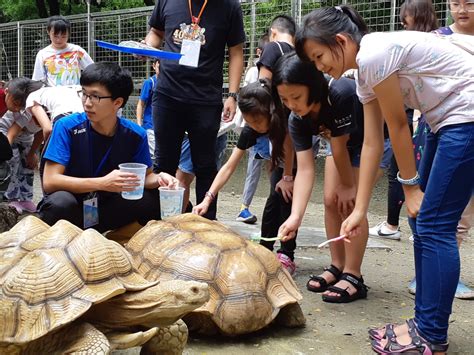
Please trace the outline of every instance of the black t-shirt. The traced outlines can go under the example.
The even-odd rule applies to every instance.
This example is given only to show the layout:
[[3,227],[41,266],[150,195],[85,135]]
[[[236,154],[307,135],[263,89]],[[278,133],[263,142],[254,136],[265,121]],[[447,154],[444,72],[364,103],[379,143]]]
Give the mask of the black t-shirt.
[[[162,60],[160,64],[160,75],[155,90],[172,98],[189,103],[213,105],[222,103],[223,65],[226,45],[232,47],[246,41],[240,4],[237,0],[209,0],[203,12],[199,25],[204,30],[205,42],[201,47],[198,68],[181,65],[177,61],[167,60]],[[181,26],[192,23],[187,0],[157,0],[154,10],[149,22],[150,26],[164,32],[164,50],[179,53],[181,49],[180,39],[182,35]],[[205,0],[191,0],[193,15],[197,17]]]
[[356,92],[356,85],[354,80],[346,78],[341,78],[330,83],[329,92],[328,104],[323,106],[316,121],[307,117],[301,117],[291,113],[289,120],[289,130],[296,152],[308,150],[312,147],[312,136],[318,135],[323,126],[331,131],[331,136],[336,137],[349,134],[350,138],[347,144],[348,149],[352,149],[363,145],[363,107],[358,98]]
[[270,42],[265,45],[259,61],[257,62],[257,66],[259,70],[263,66],[272,72],[273,72],[273,68],[278,59],[284,54],[288,53],[294,49],[291,45],[285,42]]
[[250,148],[255,145],[256,145],[257,139],[258,138],[263,136],[267,134],[265,134],[259,133],[251,128],[251,127],[246,125],[242,130],[237,143],[237,148],[242,150],[246,150]]

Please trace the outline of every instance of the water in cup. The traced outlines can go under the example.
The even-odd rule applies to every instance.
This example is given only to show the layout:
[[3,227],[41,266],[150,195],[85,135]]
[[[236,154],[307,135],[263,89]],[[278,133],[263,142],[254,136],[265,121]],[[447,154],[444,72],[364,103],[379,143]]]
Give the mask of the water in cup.
[[184,189],[183,187],[170,188],[166,187],[159,187],[160,201],[160,205],[161,217],[162,219],[173,216],[181,214],[183,205]]
[[124,163],[119,165],[120,171],[133,173],[137,175],[140,179],[140,185],[136,187],[136,189],[132,191],[123,191],[121,194],[122,198],[130,200],[137,200],[143,198],[144,184],[147,167],[145,164],[137,163]]

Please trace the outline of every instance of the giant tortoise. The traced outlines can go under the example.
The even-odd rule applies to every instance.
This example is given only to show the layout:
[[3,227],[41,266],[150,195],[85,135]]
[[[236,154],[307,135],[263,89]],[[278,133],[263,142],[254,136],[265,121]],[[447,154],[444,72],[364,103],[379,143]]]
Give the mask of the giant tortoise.
[[[155,336],[158,330],[157,326],[164,327],[169,326],[188,312],[204,304],[209,298],[208,285],[197,282],[175,281],[151,281],[144,279],[138,271],[131,257],[123,247],[91,229],[84,231],[65,221],[59,221],[52,228],[35,217],[28,216],[7,232],[0,234],[0,353],[50,354],[79,352],[86,354],[107,354],[112,350],[142,345]],[[154,344],[148,351],[162,352],[153,348]]]
[[132,255],[141,274],[149,281],[178,279],[205,282],[210,286],[210,299],[206,304],[187,315],[183,319],[191,330],[204,334],[213,334],[219,331],[224,334],[233,336],[253,332],[265,327],[275,319],[281,324],[290,327],[305,325],[305,318],[298,303],[302,297],[289,273],[283,268],[273,253],[258,244],[247,240],[219,222],[209,220],[193,214],[186,214],[169,218],[164,221],[151,221],[131,238],[125,247]]

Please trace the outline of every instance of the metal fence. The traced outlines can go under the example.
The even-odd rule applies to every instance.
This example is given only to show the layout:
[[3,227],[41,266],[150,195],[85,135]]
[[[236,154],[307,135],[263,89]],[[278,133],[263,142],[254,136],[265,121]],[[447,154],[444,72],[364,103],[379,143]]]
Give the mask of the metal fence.
[[[95,61],[114,61],[129,69],[133,76],[135,83],[135,91],[124,112],[126,117],[134,118],[136,100],[142,81],[151,75],[151,63],[145,63],[129,55],[103,49],[96,46],[94,42],[95,39],[116,43],[126,40],[136,40],[144,38],[148,30],[148,23],[153,7],[140,8],[116,11],[78,15],[68,17],[72,25],[70,37],[70,42],[77,44],[86,49]],[[338,5],[342,3],[350,4],[356,8],[364,18],[372,31],[385,31],[401,29],[399,17],[399,8],[403,0],[342,1],[293,0],[241,0],[247,39],[245,50],[245,56],[247,67],[252,65],[256,45],[260,36],[266,32],[272,18],[279,14],[292,15],[299,24],[303,16],[315,8]],[[46,19],[0,24],[0,80],[8,80],[12,77],[21,76],[31,77],[33,70],[36,52],[50,43],[46,30]],[[445,24],[448,18],[447,1],[433,0],[441,25]],[[224,77],[228,70],[224,69]]]

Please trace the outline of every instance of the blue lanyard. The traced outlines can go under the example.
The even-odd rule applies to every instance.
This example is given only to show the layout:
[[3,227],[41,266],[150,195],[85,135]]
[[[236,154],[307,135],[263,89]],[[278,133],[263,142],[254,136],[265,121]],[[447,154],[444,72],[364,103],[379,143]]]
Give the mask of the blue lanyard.
[[117,122],[117,129],[113,138],[112,142],[110,146],[104,155],[102,159],[94,172],[93,167],[93,155],[91,130],[91,126],[90,121],[87,121],[88,135],[89,152],[90,162],[90,171],[93,172],[92,177],[98,177],[98,175],[104,166],[110,154],[114,144],[116,136],[118,135],[119,126],[119,122]]

